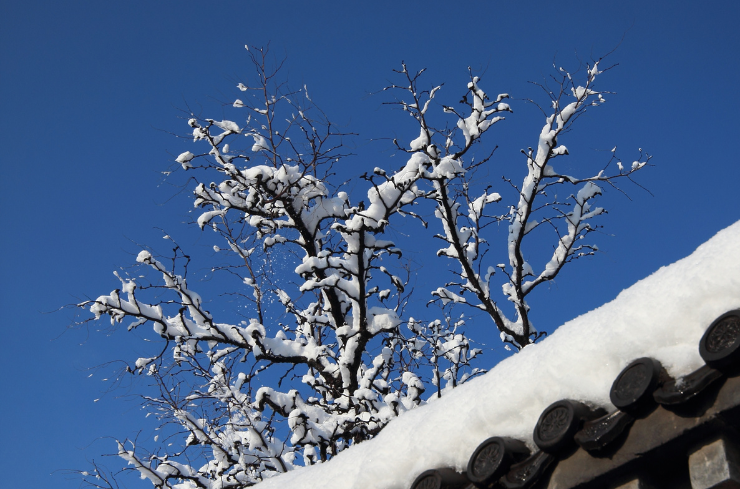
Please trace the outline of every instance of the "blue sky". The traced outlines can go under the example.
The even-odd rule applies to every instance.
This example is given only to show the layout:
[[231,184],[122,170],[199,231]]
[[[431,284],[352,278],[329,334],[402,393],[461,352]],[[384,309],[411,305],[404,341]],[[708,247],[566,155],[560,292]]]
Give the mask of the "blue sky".
[[[395,167],[388,141],[370,139],[417,136],[407,120],[368,94],[385,86],[403,59],[413,68],[428,67],[427,83],[445,82],[451,99],[462,93],[469,65],[481,76],[488,93],[510,92],[514,114],[489,136],[500,145],[491,174],[522,175],[520,149],[534,144],[543,120],[535,108],[521,99],[541,97],[530,83],[551,73],[553,62],[568,67],[618,48],[609,58],[620,66],[602,76],[599,87],[613,92],[606,104],[581,119],[566,140],[572,164],[595,167],[615,144],[627,160],[640,147],[654,156],[653,165],[636,178],[650,193],[627,185],[629,199],[610,191],[601,202],[610,212],[602,221],[605,233],[596,239],[602,253],[565,271],[547,292],[533,298],[536,325],[548,330],[609,300],[640,278],[686,255],[719,230],[740,219],[738,135],[740,128],[739,3],[732,1],[613,1],[609,2],[473,1],[460,6],[444,2],[303,2],[193,1],[61,2],[0,2],[0,197],[7,220],[0,242],[1,309],[3,313],[2,400],[0,414],[5,422],[0,457],[9,468],[3,477],[8,487],[77,487],[80,481],[67,477],[62,469],[85,468],[85,460],[113,450],[111,436],[133,436],[144,424],[142,411],[127,398],[128,386],[109,392],[104,367],[91,377],[89,368],[116,359],[134,360],[144,348],[139,337],[102,326],[68,330],[76,311],[59,307],[108,292],[118,286],[112,271],[132,263],[141,243],[162,246],[160,229],[192,237],[190,251],[208,266],[207,242],[183,230],[190,204],[161,174],[189,144],[168,134],[187,132],[180,108],[201,105],[206,116],[219,117],[220,103],[240,96],[234,85],[251,74],[243,45],[270,45],[276,56],[287,57],[286,72],[293,86],[308,85],[314,99],[333,120],[360,134],[345,172],[358,175],[375,167]],[[491,338],[489,359],[493,363],[502,348]],[[129,487],[147,487],[135,478],[128,480]]]

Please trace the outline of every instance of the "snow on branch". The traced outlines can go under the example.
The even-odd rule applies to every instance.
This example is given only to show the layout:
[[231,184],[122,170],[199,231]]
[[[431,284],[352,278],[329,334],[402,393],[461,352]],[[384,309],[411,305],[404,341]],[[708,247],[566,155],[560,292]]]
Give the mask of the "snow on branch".
[[[510,179],[504,178],[516,191],[516,201],[507,208],[489,214],[486,207],[502,200],[501,194],[486,188],[482,195],[473,195],[475,170],[488,163],[493,153],[477,162],[467,158],[468,151],[492,125],[502,119],[497,113],[512,110],[501,100],[508,97],[505,93],[490,101],[482,89],[480,77],[471,75],[467,93],[460,102],[471,111],[465,117],[455,107],[443,105],[443,112],[455,116],[458,131],[433,128],[427,108],[439,87],[426,92],[418,89],[420,72],[412,76],[405,65],[399,73],[408,83],[388,87],[407,92],[410,101],[402,100],[394,102],[414,116],[422,135],[406,148],[395,141],[398,148],[411,153],[411,159],[424,159],[426,171],[421,176],[433,186],[423,194],[436,203],[435,215],[443,232],[435,236],[446,244],[436,254],[457,261],[461,269],[455,273],[457,279],[433,290],[432,294],[443,304],[461,304],[486,311],[507,343],[521,349],[542,335],[532,325],[525,297],[539,284],[555,279],[565,264],[577,258],[592,255],[598,250],[597,246],[580,242],[599,226],[590,222],[607,211],[592,204],[602,192],[599,183],[616,188],[616,179],[628,178],[648,164],[651,156],[640,153],[639,159],[626,168],[613,152],[606,166],[593,175],[584,177],[561,174],[553,166],[553,160],[569,155],[569,149],[557,141],[585,111],[603,104],[605,92],[597,89],[596,81],[604,71],[600,60],[586,67],[584,84],[577,84],[575,76],[560,67],[557,90],[552,91],[543,86],[550,100],[550,106],[535,147],[524,150],[526,174],[520,185],[514,185]],[[553,253],[539,271],[525,257],[526,237],[544,224],[553,231],[556,239]],[[493,224],[508,222],[507,256],[504,262],[484,264],[484,256],[490,249],[484,230]],[[490,282],[498,270],[503,272],[508,280],[501,286],[504,296],[514,307],[514,317],[509,317],[493,298]],[[581,187],[571,198],[561,202],[553,186],[576,185]],[[440,171],[441,168],[455,168],[451,171]],[[616,164],[616,172],[610,170]]]
[[[203,488],[246,487],[299,466],[325,462],[349,446],[376,436],[393,419],[483,372],[473,361],[483,352],[464,333],[466,316],[452,315],[460,305],[488,315],[504,343],[520,349],[541,337],[530,320],[526,297],[540,284],[555,279],[568,262],[596,253],[597,246],[584,240],[600,227],[596,219],[607,211],[594,203],[603,192],[647,166],[651,156],[642,154],[630,165],[624,165],[614,149],[606,166],[585,176],[564,175],[553,164],[572,153],[558,141],[584,112],[604,103],[604,93],[596,88],[601,60],[588,67],[581,86],[569,72],[559,71],[558,90],[546,92],[551,102],[534,148],[522,151],[522,182],[498,189],[475,173],[492,165],[496,146],[486,146],[492,128],[512,112],[506,92],[490,98],[480,77],[471,75],[457,106],[439,103],[446,95],[441,84],[422,89],[424,70],[411,73],[405,63],[396,74],[401,81],[384,89],[395,97],[391,103],[411,115],[415,125],[406,142],[393,141],[406,160],[392,171],[378,167],[358,178],[359,200],[334,182],[334,166],[351,155],[345,140],[353,136],[332,124],[303,88],[292,91],[281,77],[282,62],[272,62],[266,50],[247,49],[256,71],[251,81],[237,84],[241,96],[228,108],[235,116],[220,120],[188,116],[193,148],[180,153],[174,161],[196,181],[193,191],[194,226],[205,232],[203,240],[214,238],[212,278],[221,278],[238,309],[230,316],[192,288],[187,275],[190,257],[175,243],[171,260],[146,249],[135,259],[142,274],[116,274],[121,287],[82,304],[96,320],[108,315],[113,325],[129,321],[128,330],[148,325],[163,347],[136,360],[127,371],[148,376],[155,392],[142,397],[145,405],[181,442],[149,454],[130,442],[119,442],[116,454],[156,487]],[[413,319],[407,315],[415,289],[409,266],[404,264],[397,225],[410,216],[427,228],[427,216],[434,216],[432,239],[442,242],[436,255],[457,264],[448,281],[430,285],[431,301],[440,307],[441,318]],[[528,255],[535,235],[553,242],[551,254],[540,259]],[[501,250],[491,245],[498,227],[509,230]],[[213,289],[203,284],[204,296],[211,296]],[[499,285],[505,302],[497,302]]]

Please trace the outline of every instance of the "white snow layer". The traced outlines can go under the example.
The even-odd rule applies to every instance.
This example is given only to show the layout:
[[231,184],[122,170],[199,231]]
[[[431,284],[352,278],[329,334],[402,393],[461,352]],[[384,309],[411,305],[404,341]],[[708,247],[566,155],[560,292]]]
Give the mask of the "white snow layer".
[[566,398],[583,401],[614,410],[609,400],[609,390],[614,379],[630,361],[647,355],[659,360],[673,377],[684,375],[703,365],[698,349],[699,340],[710,323],[721,314],[740,307],[740,221],[718,233],[689,256],[656,272],[620,293],[615,300],[564,324],[542,341],[501,362],[488,373],[461,386],[437,401],[406,413],[391,422],[376,438],[349,448],[326,463],[296,470],[260,483],[258,488],[406,489],[423,470],[451,466],[462,472],[476,446],[489,436],[510,436],[524,440],[532,446],[532,432],[541,412],[551,403]]

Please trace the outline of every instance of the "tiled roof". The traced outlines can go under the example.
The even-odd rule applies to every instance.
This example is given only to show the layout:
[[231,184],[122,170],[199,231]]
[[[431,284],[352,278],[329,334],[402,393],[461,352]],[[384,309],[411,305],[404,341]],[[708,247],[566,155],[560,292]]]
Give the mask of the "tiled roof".
[[700,353],[706,364],[680,379],[671,379],[657,360],[645,357],[631,362],[615,379],[610,392],[611,401],[618,409],[610,413],[570,400],[557,401],[544,410],[534,430],[533,438],[539,450],[531,453],[522,441],[494,436],[483,442],[472,454],[465,474],[450,469],[428,470],[415,479],[412,489],[469,488],[548,489],[640,487],[691,488],[740,487],[740,460],[734,448],[740,423],[740,309],[719,316],[707,329],[699,345]]

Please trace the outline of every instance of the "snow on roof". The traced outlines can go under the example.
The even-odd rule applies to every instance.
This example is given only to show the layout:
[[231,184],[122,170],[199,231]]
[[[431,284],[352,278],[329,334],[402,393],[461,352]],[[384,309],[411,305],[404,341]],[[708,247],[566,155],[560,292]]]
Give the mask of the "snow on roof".
[[327,463],[293,471],[261,483],[260,489],[285,488],[406,489],[421,472],[432,468],[453,467],[462,472],[476,446],[490,436],[508,436],[524,440],[533,448],[532,433],[541,412],[551,403],[568,398],[614,410],[608,397],[611,384],[624,367],[638,357],[649,356],[659,360],[673,377],[684,375],[703,365],[698,349],[699,340],[712,321],[729,310],[740,308],[740,221],[720,232],[689,256],[656,272],[620,293],[613,301],[564,324],[544,340],[503,361],[488,373],[461,386],[437,401],[407,413],[392,422],[375,438],[342,452]]

